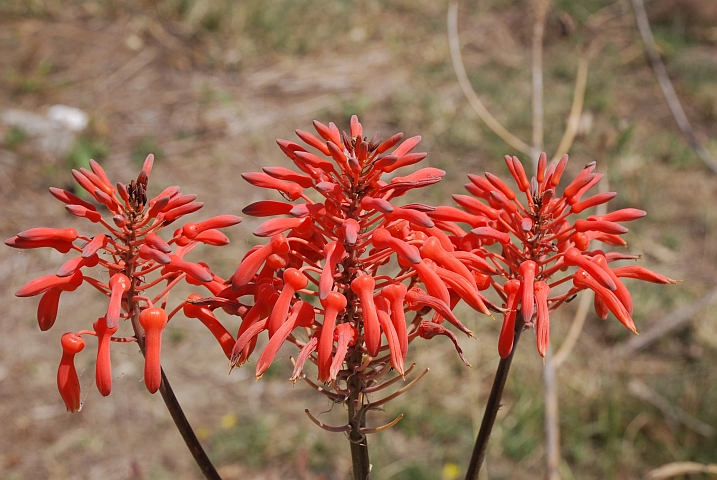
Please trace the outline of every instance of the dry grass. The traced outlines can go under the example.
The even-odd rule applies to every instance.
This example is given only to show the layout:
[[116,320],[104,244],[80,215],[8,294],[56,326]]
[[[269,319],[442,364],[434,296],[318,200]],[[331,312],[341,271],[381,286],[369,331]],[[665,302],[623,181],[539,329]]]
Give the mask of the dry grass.
[[[48,185],[70,186],[69,164],[105,152],[103,164],[112,177],[127,180],[138,167],[131,159],[149,149],[161,152],[151,189],[177,184],[206,202],[205,215],[236,212],[262,194],[240,181],[240,172],[286,163],[273,138],[292,138],[294,128],[308,129],[312,117],[346,126],[350,114],[359,113],[366,128],[386,136],[398,130],[423,136],[429,164],[450,171],[422,202],[448,202],[450,193],[461,191],[465,172],[505,171],[500,158],[511,151],[482,125],[466,104],[451,68],[445,29],[446,5],[434,2],[336,2],[328,0],[220,2],[185,0],[76,2],[0,0],[0,108],[22,108],[41,113],[52,103],[81,107],[91,115],[91,125],[68,158],[40,152],[32,140],[0,126],[0,231],[7,237],[32,226],[58,226],[72,222],[46,192]],[[717,255],[717,182],[680,138],[645,59],[627,2],[556,2],[547,19],[545,62],[546,149],[556,148],[569,111],[577,63],[576,48],[599,34],[605,46],[591,62],[582,131],[573,148],[571,171],[594,159],[609,176],[611,188],[621,193],[610,208],[634,206],[650,212],[629,233],[630,252],[642,253],[644,265],[685,281],[670,287],[634,284],[636,322],[641,332],[676,307],[693,301],[713,287]],[[6,312],[0,319],[0,479],[197,478],[199,474],[157,396],[148,396],[141,382],[142,367],[134,345],[114,349],[115,385],[109,398],[101,398],[94,387],[92,353],[80,356],[85,405],[81,414],[66,415],[54,385],[61,332],[85,327],[103,312],[91,291],[63,296],[58,326],[44,335],[36,330],[34,301],[15,299],[11,293],[31,277],[55,271],[62,259],[56,253],[0,250],[0,300]],[[638,478],[659,465],[679,461],[714,463],[715,437],[703,437],[630,393],[629,380],[637,378],[673,405],[708,424],[717,426],[717,318],[707,309],[692,322],[626,361],[615,358],[614,349],[630,338],[617,322],[589,318],[578,347],[558,372],[564,479]],[[345,415],[301,385],[290,387],[289,349],[260,382],[254,383],[251,365],[227,376],[221,351],[199,324],[178,317],[169,331],[163,362],[187,414],[227,479],[347,479],[350,458],[343,438],[319,430],[302,414],[305,407],[328,423],[339,424]],[[463,342],[473,369],[463,368],[448,342],[437,339],[417,346],[409,360],[432,370],[418,386],[374,418],[376,424],[406,412],[398,427],[371,439],[377,479],[452,479],[455,464],[464,469],[497,360],[497,323],[463,310],[460,315],[479,338]],[[530,21],[522,6],[496,0],[460,6],[462,49],[470,80],[490,111],[518,137],[530,139]],[[683,0],[655,9],[655,33],[674,83],[699,136],[715,151],[717,134],[716,35],[711,9]],[[533,479],[544,469],[541,363],[528,332],[521,343],[487,461],[490,479]],[[250,244],[254,222],[249,219],[230,231],[231,246],[202,252],[221,275],[229,275]],[[572,305],[551,323],[558,346],[567,332]],[[591,31],[582,22],[602,7],[611,19]],[[560,31],[571,22],[577,27],[568,35]]]

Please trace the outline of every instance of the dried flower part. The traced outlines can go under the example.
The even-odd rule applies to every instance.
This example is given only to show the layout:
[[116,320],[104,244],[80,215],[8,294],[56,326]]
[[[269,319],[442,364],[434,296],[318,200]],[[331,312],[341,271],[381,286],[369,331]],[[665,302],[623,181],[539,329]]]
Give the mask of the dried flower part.
[[[147,347],[148,362],[145,377],[149,391],[156,391],[161,380],[159,361],[161,334],[149,329],[143,337],[140,318],[147,310],[152,311],[153,303],[166,301],[170,290],[181,281],[207,288],[211,294],[217,294],[225,288],[225,281],[210,272],[208,265],[186,261],[183,257],[200,243],[218,246],[228,244],[228,239],[219,229],[238,224],[242,218],[232,215],[221,215],[202,222],[185,224],[168,240],[159,236],[163,228],[202,207],[194,195],[182,195],[176,186],[169,187],[153,198],[147,198],[147,188],[154,157],[149,155],[136,179],[127,184],[117,183],[115,187],[99,164],[91,160],[89,169],[72,170],[72,175],[93,201],[86,201],[66,190],[50,188],[51,194],[63,203],[70,213],[103,227],[104,231],[87,237],[73,228],[31,228],[5,241],[9,247],[24,249],[50,247],[62,253],[77,252],[77,256],[66,261],[55,275],[46,275],[30,281],[15,293],[21,297],[42,295],[38,307],[37,318],[41,330],[49,330],[56,321],[62,292],[75,291],[82,284],[89,284],[108,298],[106,306],[97,313],[104,315],[93,324],[93,329],[62,337],[84,344],[79,335],[95,335],[98,340],[96,371],[96,384],[102,395],[110,395],[112,384],[110,351],[112,342],[138,340]],[[58,376],[58,385],[69,411],[79,410],[79,385],[75,391],[76,373],[67,354],[63,358]],[[229,356],[234,343],[230,333],[218,330],[217,323],[211,323],[211,310],[201,312],[201,316]],[[121,319],[132,319],[137,337],[126,339],[114,337]],[[231,309],[233,313],[246,312],[248,308],[238,304]],[[111,221],[105,220],[101,209],[108,210]],[[152,297],[149,292],[154,286],[158,292]]]
[[[512,349],[517,311],[526,327],[536,326],[538,352],[543,357],[547,351],[549,340],[549,313],[581,290],[588,288],[596,292],[595,307],[597,315],[605,319],[610,311],[631,331],[636,331],[632,318],[633,304],[628,290],[619,278],[626,277],[661,283],[675,283],[670,279],[637,266],[611,268],[610,262],[634,257],[590,249],[590,240],[598,240],[613,246],[627,245],[620,236],[629,230],[620,223],[642,218],[646,213],[642,210],[627,208],[599,216],[594,215],[576,219],[572,216],[608,202],[616,196],[615,192],[599,193],[583,200],[584,195],[601,180],[603,174],[595,171],[595,163],[588,164],[559,195],[557,189],[568,161],[567,154],[557,163],[549,165],[544,153],[539,159],[536,176],[529,180],[521,163],[516,157],[505,156],[509,171],[526,200],[525,204],[520,202],[518,194],[502,179],[488,172],[484,177],[470,174],[466,188],[471,195],[453,195],[454,200],[465,210],[460,213],[440,207],[428,214],[435,220],[466,224],[473,228],[465,234],[459,226],[445,223],[440,226],[455,247],[480,259],[489,259],[495,269],[480,269],[483,286],[492,286],[504,302],[504,320],[498,343],[499,356],[506,358]],[[441,270],[436,270],[459,293],[464,286]],[[484,311],[481,304],[468,296],[460,295],[474,309]],[[557,273],[566,271],[570,267],[578,268],[558,280],[552,280]],[[572,279],[572,288],[558,287]]]

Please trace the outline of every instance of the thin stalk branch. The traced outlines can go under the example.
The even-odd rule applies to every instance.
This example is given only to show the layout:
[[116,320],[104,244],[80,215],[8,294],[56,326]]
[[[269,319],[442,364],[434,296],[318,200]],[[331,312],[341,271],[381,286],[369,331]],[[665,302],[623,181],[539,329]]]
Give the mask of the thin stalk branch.
[[462,59],[460,51],[460,44],[457,27],[457,14],[458,8],[456,3],[451,3],[448,10],[447,27],[449,40],[451,57],[454,70],[461,88],[468,101],[480,118],[496,135],[513,148],[521,152],[537,159],[537,155],[534,149],[512,134],[495,119],[483,104],[472,87],[468,78]]
[[[543,80],[543,44],[545,25],[545,20],[550,3],[550,0],[538,0],[535,4],[535,20],[533,26],[532,51],[532,85],[533,89],[532,102],[532,118],[533,130],[532,137],[533,149],[538,152],[543,150],[544,135]],[[531,159],[537,167],[538,156],[534,154]]]
[[552,350],[549,346],[545,359],[544,374],[545,423],[547,480],[561,480],[558,469],[561,460],[560,449],[560,431],[558,417],[559,410],[557,388],[555,375],[556,371],[556,366],[553,359]]
[[[546,15],[550,5],[550,0],[536,0],[535,5],[535,17],[533,29],[532,54],[533,114],[532,118],[533,128],[533,147],[539,151],[543,150],[544,135],[543,82],[543,45]],[[546,476],[547,480],[560,480],[558,469],[560,462],[560,432],[558,418],[558,399],[555,375],[555,367],[552,360],[552,352],[549,346],[545,359],[544,380],[545,419]],[[532,159],[534,163],[534,171],[537,171],[538,159],[535,155]],[[568,137],[569,133],[569,126],[567,126],[563,138]],[[571,107],[571,118],[575,112]],[[579,96],[576,90],[575,97]],[[576,114],[579,121],[579,112]],[[578,122],[574,121],[575,128]]]
[[574,92],[573,100],[565,131],[552,159],[552,162],[557,162],[563,154],[568,154],[577,133],[584,102],[588,76],[588,70],[589,62],[587,57],[584,53],[578,60],[578,68]]
[[584,326],[593,298],[592,292],[584,291],[582,294],[568,332],[562,344],[552,359],[554,368],[559,368],[564,362],[570,354],[575,346]]
[[626,358],[651,345],[668,333],[683,327],[693,320],[696,320],[695,315],[705,308],[716,303],[717,303],[717,288],[714,288],[697,300],[676,309],[655,322],[650,329],[638,336],[634,337],[626,343],[614,349],[612,354]]
[[[499,409],[501,405],[501,399],[510,368],[524,325],[522,321],[516,320],[515,333],[512,351],[507,358],[501,359],[498,365],[489,397],[469,465],[465,478],[465,480],[477,480],[479,472],[485,458],[488,441]],[[519,311],[516,318],[521,318]]]
[[191,453],[196,463],[207,480],[221,480],[220,476],[204,450],[183,411],[163,370],[161,371],[162,379],[159,390],[163,400],[178,430]]
[[640,34],[653,70],[672,114],[679,128],[689,144],[695,151],[702,161],[711,169],[713,173],[717,174],[717,160],[697,138],[672,85],[663,62],[660,57],[656,48],[643,0],[631,0],[638,28]]

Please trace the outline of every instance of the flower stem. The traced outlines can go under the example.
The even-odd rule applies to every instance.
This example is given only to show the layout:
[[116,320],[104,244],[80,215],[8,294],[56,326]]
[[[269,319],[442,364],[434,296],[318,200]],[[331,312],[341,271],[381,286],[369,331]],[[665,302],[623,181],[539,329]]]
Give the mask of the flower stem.
[[493,383],[479,431],[465,478],[465,480],[477,480],[479,472],[485,458],[488,441],[499,409],[501,405],[500,402],[514,354],[521,334],[524,326],[523,322],[519,321],[520,315],[518,311],[515,326],[515,333],[512,351],[507,358],[500,360],[494,379]]
[[[362,385],[363,381],[355,372],[349,379],[349,387],[351,391],[348,401],[348,409],[349,423],[352,428],[348,435],[350,444],[353,468],[353,480],[370,480],[370,467],[367,439],[366,435],[360,432],[361,428],[365,427],[365,411],[363,403],[363,391],[365,387]],[[360,350],[356,349],[349,359],[349,368],[360,365],[362,356]]]
[[189,449],[196,463],[207,480],[221,480],[221,478],[196,436],[183,411],[167,379],[163,370],[161,371],[162,379],[159,390],[166,406],[175,424],[185,443]]
[[[163,400],[179,432],[192,455],[196,463],[207,480],[222,480],[220,476],[204,450],[183,411],[162,368],[161,373],[161,381],[159,389]],[[128,243],[129,248],[125,258],[127,267],[125,272],[129,278],[134,279],[127,295],[127,311],[131,313],[131,323],[138,345],[143,356],[146,356],[145,337],[145,332],[139,321],[140,310],[133,298],[138,294],[134,280],[135,269],[133,264],[128,261],[134,253],[134,249],[130,243],[135,240],[134,229],[132,227]],[[135,222],[130,222],[131,228]]]

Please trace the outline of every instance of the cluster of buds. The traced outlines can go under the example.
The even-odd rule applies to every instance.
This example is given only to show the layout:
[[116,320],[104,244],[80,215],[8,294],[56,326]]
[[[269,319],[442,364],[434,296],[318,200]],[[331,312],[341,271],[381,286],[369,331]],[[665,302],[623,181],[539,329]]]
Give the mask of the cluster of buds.
[[[160,359],[162,330],[184,302],[168,314],[166,308],[170,290],[181,281],[206,287],[212,293],[224,288],[223,281],[211,273],[207,264],[184,261],[184,256],[200,243],[217,246],[226,245],[230,240],[218,229],[240,223],[241,217],[229,215],[218,216],[200,223],[188,223],[175,231],[171,239],[165,241],[159,236],[159,231],[183,217],[200,209],[204,204],[195,201],[197,195],[182,195],[178,187],[169,187],[152,199],[147,199],[147,185],[154,158],[149,154],[135,182],[113,185],[100,165],[90,159],[90,169],[72,170],[73,177],[95,202],[85,200],[64,189],[50,188],[52,195],[65,204],[68,213],[104,227],[105,231],[91,237],[80,234],[73,228],[34,228],[22,232],[4,242],[9,246],[22,249],[50,247],[64,254],[74,251],[80,254],[62,265],[56,274],[43,276],[30,281],[15,293],[20,297],[41,295],[37,313],[40,330],[49,330],[56,321],[61,293],[75,290],[85,282],[109,298],[103,315],[93,323],[92,329],[65,333],[61,340],[63,352],[57,378],[59,390],[69,412],[79,411],[81,407],[80,386],[73,359],[85,346],[84,335],[97,337],[96,386],[103,396],[110,395],[112,384],[110,346],[112,342],[137,341],[145,355],[144,381],[151,394],[159,389],[162,377]],[[135,333],[133,337],[116,337],[120,319],[130,319]],[[98,203],[111,213],[111,220],[107,222],[97,207]],[[150,299],[148,291],[156,286],[159,292]],[[98,278],[82,270],[89,266]],[[216,336],[216,325],[210,324],[210,329]]]
[[[488,273],[496,270],[484,259],[470,252],[458,251],[439,223],[425,213],[432,208],[417,204],[398,206],[395,201],[408,191],[438,183],[446,172],[435,168],[422,168],[406,176],[388,176],[401,167],[413,165],[425,158],[426,153],[411,153],[421,140],[420,135],[403,141],[400,132],[385,141],[363,137],[363,129],[356,116],[351,119],[349,135],[332,124],[313,123],[319,137],[300,129],[295,132],[314,152],[292,141],[278,140],[279,146],[301,172],[281,167],[265,167],[263,171],[241,175],[250,184],[279,192],[287,201],[261,200],[246,207],[243,212],[254,217],[274,217],[263,222],[253,234],[270,240],[248,252],[231,278],[231,285],[214,297],[190,301],[207,309],[231,306],[244,317],[231,356],[231,364],[236,367],[246,362],[256,345],[257,337],[266,330],[269,339],[256,364],[257,379],[267,370],[283,343],[291,342],[300,348],[291,380],[302,379],[336,402],[351,403],[362,423],[365,412],[382,404],[386,399],[369,401],[366,395],[394,382],[379,382],[392,368],[402,379],[410,369],[404,368],[408,346],[417,337],[429,339],[441,334],[449,338],[466,364],[455,334],[444,325],[444,320],[471,337],[471,332],[451,311],[460,297],[488,314],[490,309],[501,311],[479,292],[490,285]],[[316,364],[320,386],[310,380],[301,372],[308,361]],[[325,427],[335,431],[349,431],[353,426]],[[238,302],[245,295],[254,300],[250,306]],[[360,428],[361,435],[378,429]],[[407,313],[416,313],[407,321]]]
[[[603,174],[595,172],[595,162],[587,164],[565,189],[560,197],[556,192],[569,157],[564,155],[559,162],[547,165],[546,154],[539,156],[537,174],[529,180],[521,163],[516,157],[505,156],[506,164],[520,191],[526,196],[527,205],[521,204],[514,190],[492,173],[485,173],[485,177],[468,175],[470,182],[465,187],[471,195],[453,195],[453,199],[465,210],[439,206],[428,215],[453,223],[450,230],[454,234],[453,241],[460,249],[489,260],[496,269],[489,283],[504,302],[504,319],[498,346],[500,357],[505,358],[512,352],[515,327],[535,327],[539,354],[545,357],[549,343],[549,313],[587,288],[595,293],[595,312],[604,320],[610,312],[629,330],[636,333],[636,328],[632,318],[634,301],[620,278],[631,278],[657,283],[677,283],[671,279],[639,266],[611,267],[610,263],[620,260],[635,260],[640,257],[590,248],[591,241],[595,240],[611,246],[626,246],[621,236],[629,230],[620,223],[639,219],[647,214],[642,210],[626,208],[603,215],[570,220],[589,208],[604,204],[616,196],[615,192],[599,193],[583,200],[583,196],[602,179]],[[554,288],[571,281],[569,288],[551,296]],[[565,272],[571,267],[576,267],[572,273],[550,280],[559,272]],[[471,225],[470,232],[463,231],[455,222]],[[488,249],[492,245],[497,245],[498,249]]]

